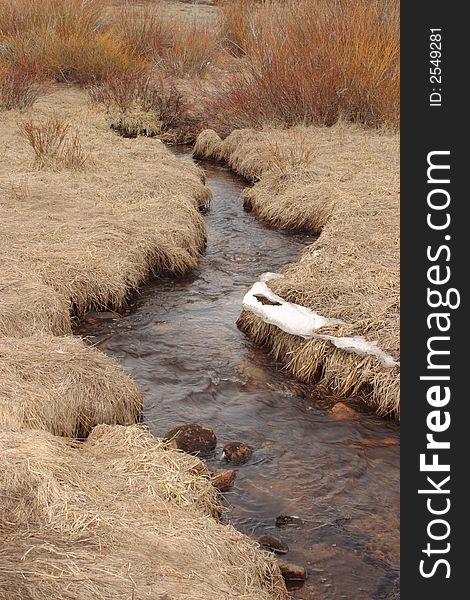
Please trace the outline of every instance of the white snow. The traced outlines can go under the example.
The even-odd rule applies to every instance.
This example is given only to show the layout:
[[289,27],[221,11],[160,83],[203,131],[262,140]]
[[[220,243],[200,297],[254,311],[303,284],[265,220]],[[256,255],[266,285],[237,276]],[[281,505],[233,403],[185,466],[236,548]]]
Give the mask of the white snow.
[[[243,308],[259,317],[265,322],[276,326],[287,333],[299,336],[305,339],[317,338],[329,341],[337,347],[346,351],[360,355],[369,355],[374,356],[381,362],[384,367],[391,368],[398,364],[390,355],[381,350],[376,341],[370,342],[362,336],[340,337],[318,333],[317,330],[325,326],[343,324],[341,320],[327,318],[312,310],[297,304],[288,302],[270,290],[265,282],[282,275],[272,273],[266,273],[252,287],[243,298]],[[270,302],[265,304],[260,301],[259,296]]]

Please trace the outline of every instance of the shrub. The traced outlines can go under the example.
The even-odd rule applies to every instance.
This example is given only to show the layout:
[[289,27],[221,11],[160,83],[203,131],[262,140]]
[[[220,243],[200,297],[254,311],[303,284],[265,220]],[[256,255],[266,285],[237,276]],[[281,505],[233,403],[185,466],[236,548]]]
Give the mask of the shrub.
[[218,50],[219,44],[218,36],[216,32],[208,26],[203,26],[193,22],[180,21],[175,23],[172,30],[171,44],[165,51],[163,55],[163,64],[165,69],[171,74],[182,77],[193,77],[202,75],[210,64],[214,62]]
[[265,123],[281,124],[316,123],[331,124],[341,117],[374,126],[384,122],[397,124],[399,119],[399,4],[393,0],[337,0],[333,2],[325,0],[266,0],[246,10],[247,0],[234,0],[230,9],[225,9],[225,14],[232,15],[236,4],[240,10],[235,22],[231,21],[229,29],[234,29],[236,38],[234,42],[244,53],[238,74],[220,88],[209,105],[211,112],[218,114],[221,124],[239,127],[261,125]]
[[250,36],[250,24],[249,11],[262,2],[262,0],[224,0],[219,2],[222,17],[221,22],[221,31],[224,38],[232,52],[237,55],[244,53],[244,46],[246,41]]
[[137,60],[110,32],[102,31],[103,3],[98,0],[37,0],[33,2],[26,0],[0,0],[0,27],[1,59],[17,70],[30,71],[35,70],[36,76],[49,77],[59,81],[69,81],[84,83],[104,78],[111,72],[124,72],[134,67]]
[[166,132],[177,127],[185,120],[185,105],[182,95],[172,81],[168,77],[155,73],[150,77],[145,71],[138,73],[129,73],[115,77],[110,77],[106,80],[89,88],[90,97],[93,103],[102,103],[112,117],[112,127],[127,137],[134,137],[139,134],[154,135]]
[[148,6],[134,7],[127,5],[116,14],[112,30],[115,36],[126,49],[142,59],[145,59],[165,70],[170,74],[182,77],[189,77],[200,76],[214,59],[218,49],[218,36],[216,32],[207,26],[185,20],[176,20],[170,21],[156,6]]
[[141,57],[153,61],[158,61],[162,54],[164,49],[170,45],[171,41],[171,27],[169,21],[164,19],[161,10],[155,6],[148,5],[142,6],[131,6],[128,4],[118,12],[113,21],[113,31],[116,36],[128,50]]

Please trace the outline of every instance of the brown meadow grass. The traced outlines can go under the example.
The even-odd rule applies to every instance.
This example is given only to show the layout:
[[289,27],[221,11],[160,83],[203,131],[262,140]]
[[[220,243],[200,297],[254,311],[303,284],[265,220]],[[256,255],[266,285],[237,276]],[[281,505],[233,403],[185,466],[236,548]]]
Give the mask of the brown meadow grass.
[[20,427],[49,431],[55,435],[71,437],[86,437],[94,426],[102,423],[130,425],[139,420],[143,404],[142,395],[134,381],[125,375],[118,364],[97,350],[87,346],[78,338],[67,336],[36,335],[26,338],[10,337],[0,338],[0,376],[3,384],[0,393],[0,423],[13,417]]
[[31,118],[20,121],[19,126],[21,132],[32,148],[35,154],[35,163],[40,169],[49,168],[56,170],[66,169],[79,170],[83,169],[89,157],[88,153],[83,149],[78,130],[72,131],[69,123],[58,115],[54,113],[39,122]]

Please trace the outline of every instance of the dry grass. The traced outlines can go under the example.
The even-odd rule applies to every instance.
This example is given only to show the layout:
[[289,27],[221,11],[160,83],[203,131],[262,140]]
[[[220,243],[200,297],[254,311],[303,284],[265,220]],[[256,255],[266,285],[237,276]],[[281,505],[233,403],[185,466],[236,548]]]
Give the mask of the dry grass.
[[[260,219],[272,226],[289,229],[302,229],[321,236],[305,250],[299,261],[286,268],[282,278],[270,281],[269,286],[284,299],[313,309],[326,317],[342,319],[346,324],[326,332],[336,336],[363,335],[370,341],[377,341],[383,350],[399,361],[399,211],[398,192],[399,170],[398,136],[392,133],[372,131],[356,126],[339,123],[333,128],[313,127],[289,130],[237,130],[223,141],[212,131],[203,132],[195,145],[196,155],[224,161],[236,172],[257,183],[244,193],[245,204]],[[370,406],[380,414],[399,415],[399,368],[385,369],[375,357],[364,357],[342,351],[325,341],[307,340],[287,334],[244,311],[238,324],[252,339],[268,347],[290,372],[303,381],[323,384],[339,396],[362,395]]]
[[231,527],[219,524],[213,517],[219,510],[216,493],[202,464],[198,458],[168,450],[141,427],[96,427],[85,443],[80,445],[36,431],[0,432],[0,493],[2,497],[0,569],[0,596],[12,600],[58,598],[78,600],[98,597],[107,600],[124,600],[156,597],[217,600],[235,595],[248,600],[284,600],[287,596],[275,559],[259,551],[257,544]]
[[135,423],[140,417],[142,406],[142,396],[135,383],[125,375],[119,365],[99,351],[85,345],[80,339],[69,336],[61,337],[35,335],[27,338],[0,338],[0,375],[2,382],[0,393],[0,410],[5,416],[3,421],[10,417],[23,428],[42,429],[61,436],[78,437],[86,436],[95,425],[103,423],[127,425]]
[[180,77],[199,77],[204,74],[215,58],[219,48],[219,40],[216,27],[196,21],[177,18],[169,19],[162,6],[146,5],[136,7],[128,4],[123,9],[116,11],[112,32],[128,51],[165,71],[166,73]]
[[[0,334],[3,338],[1,356],[3,407],[25,426],[40,427],[65,435],[87,432],[91,426],[104,420],[111,423],[131,423],[139,417],[140,394],[116,365],[97,352],[86,348],[77,339],[50,337],[70,333],[72,312],[81,314],[91,307],[122,306],[129,293],[153,273],[184,273],[196,266],[205,241],[204,224],[198,208],[208,202],[209,193],[202,183],[202,173],[190,163],[182,163],[157,142],[123,140],[109,131],[104,114],[90,110],[85,92],[63,89],[37,102],[34,111],[39,122],[57,121],[60,140],[66,139],[67,128],[62,123],[70,123],[94,149],[94,163],[85,171],[70,171],[66,178],[55,170],[39,171],[30,167],[28,147],[21,140],[15,110],[2,114],[0,200],[0,293]],[[34,337],[37,333],[50,334],[42,339]],[[61,141],[54,146],[59,152],[63,145]]]
[[19,265],[15,259],[0,253],[1,266],[0,271],[0,338],[8,336],[25,337],[40,333],[47,333],[55,335],[65,335],[71,333],[70,306],[67,298],[59,294],[49,286],[41,282],[40,277],[31,270]]
[[386,122],[397,126],[399,119],[399,5],[396,1],[362,0],[329,2],[328,0],[269,0],[247,6],[247,0],[236,0],[223,5],[225,35],[246,55],[240,62],[239,74],[220,87],[209,103],[209,110],[218,117],[213,121],[219,128],[230,131],[235,128],[260,126],[264,124],[285,124],[289,125],[314,123],[331,124],[342,118],[374,126]]
[[170,46],[172,37],[172,29],[171,22],[164,16],[161,4],[152,3],[136,6],[131,3],[126,3],[120,10],[116,10],[113,14],[112,23],[113,30],[117,38],[121,40],[125,47],[138,56],[151,62],[159,62],[164,51]]
[[257,9],[259,4],[264,0],[221,0],[217,3],[220,8],[220,13],[221,29],[223,37],[229,48],[235,55],[239,56],[245,53],[244,49],[246,42],[251,36],[250,25],[250,13]]
[[[94,146],[94,162],[86,172],[72,171],[65,177],[53,170],[39,171],[28,166],[28,151],[16,124],[19,112],[1,113],[0,192],[0,336],[0,499],[0,597],[12,600],[58,598],[69,600],[96,598],[107,600],[162,597],[214,600],[235,595],[248,600],[285,600],[288,596],[275,558],[260,551],[257,543],[217,520],[221,508],[208,471],[197,458],[167,449],[143,428],[101,424],[132,424],[141,417],[142,397],[134,382],[109,358],[70,335],[56,335],[70,333],[70,308],[80,313],[92,306],[117,305],[152,272],[182,273],[195,266],[205,238],[204,224],[197,208],[209,200],[200,169],[176,159],[160,143],[143,139],[130,142],[109,132],[103,112],[90,111],[85,94],[65,88],[35,103],[34,118],[47,121],[53,115],[79,129],[86,143]],[[68,436],[87,436],[82,444]]]
[[71,132],[69,123],[56,114],[52,114],[46,120],[36,121],[30,118],[19,123],[20,131],[31,146],[35,154],[35,163],[38,168],[51,168],[55,170],[67,169],[80,170],[84,168],[89,156],[83,149],[78,131]]
[[172,31],[172,39],[171,44],[164,54],[164,66],[169,73],[181,77],[198,77],[202,76],[214,61],[218,51],[219,43],[217,32],[214,28],[208,25],[202,25],[195,22],[175,21]]

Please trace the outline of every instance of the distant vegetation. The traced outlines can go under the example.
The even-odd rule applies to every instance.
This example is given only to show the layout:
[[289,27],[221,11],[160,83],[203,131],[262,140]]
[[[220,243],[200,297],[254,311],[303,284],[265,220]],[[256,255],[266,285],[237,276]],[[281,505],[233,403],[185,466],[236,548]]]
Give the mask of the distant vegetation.
[[131,80],[141,82],[127,98],[130,103],[148,103],[148,81],[156,81],[165,91],[154,95],[174,112],[179,103],[168,99],[168,89],[178,97],[182,85],[202,124],[229,130],[238,127],[277,124],[285,125],[317,123],[331,125],[340,118],[374,126],[399,124],[399,3],[395,0],[223,0],[218,2],[219,16],[213,24],[167,17],[159,6],[152,3],[142,5],[129,2],[112,7],[99,0],[0,0],[0,106],[5,109],[29,106],[37,98],[37,82],[63,81],[92,86],[96,93],[97,85],[114,95]]

